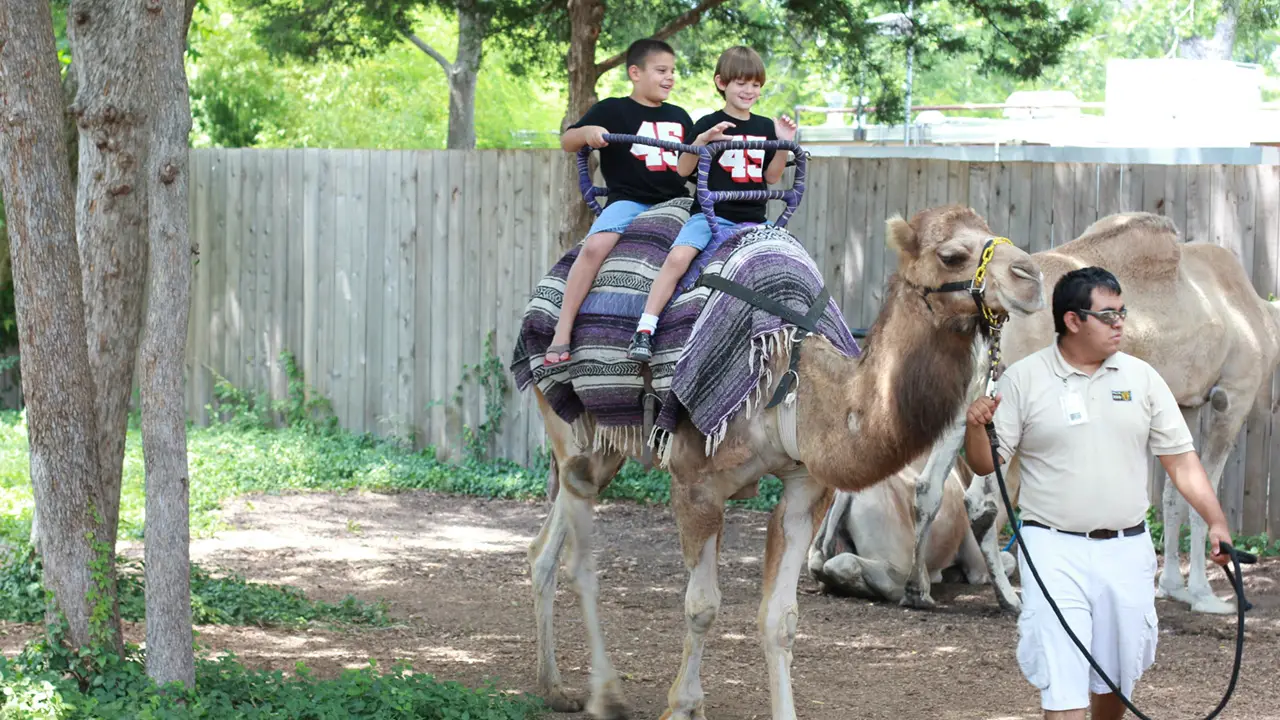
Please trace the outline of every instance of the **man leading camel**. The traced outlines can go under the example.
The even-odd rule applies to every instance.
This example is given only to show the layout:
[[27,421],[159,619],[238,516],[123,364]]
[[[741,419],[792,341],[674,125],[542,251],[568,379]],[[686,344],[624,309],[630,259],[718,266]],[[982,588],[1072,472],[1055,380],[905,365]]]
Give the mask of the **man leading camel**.
[[[1020,498],[1023,539],[1046,586],[1079,639],[1127,697],[1154,659],[1157,639],[1154,580],[1157,567],[1154,548],[1145,525],[1149,455],[1157,455],[1177,489],[1207,522],[1214,562],[1226,563],[1218,543],[1230,540],[1226,520],[1194,448],[1192,436],[1168,386],[1148,363],[1119,351],[1126,313],[1117,278],[1103,268],[1087,267],[1065,274],[1054,288],[1052,302],[1057,342],[1011,365],[1001,377],[996,399],[981,397],[969,407],[965,440],[965,456],[979,476],[995,472],[985,425],[994,418],[1002,466],[1018,451],[1023,465]],[[1121,701],[1095,673],[1061,626],[1018,553],[1023,589],[1017,657],[1024,676],[1040,690],[1045,719],[1083,720],[1089,706],[1094,720],[1119,720],[1126,710]]]

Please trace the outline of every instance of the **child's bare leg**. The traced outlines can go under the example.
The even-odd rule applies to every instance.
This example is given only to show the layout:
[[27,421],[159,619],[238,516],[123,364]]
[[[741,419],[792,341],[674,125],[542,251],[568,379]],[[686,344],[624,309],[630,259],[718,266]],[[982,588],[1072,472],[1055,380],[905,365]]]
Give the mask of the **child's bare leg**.
[[659,314],[673,295],[676,286],[700,251],[695,247],[684,245],[676,245],[671,248],[658,275],[655,279],[646,300],[646,304],[628,353],[629,358],[640,361],[648,361],[653,354],[645,335],[650,336],[655,332]]
[[570,355],[567,349],[570,344],[576,316],[590,289],[604,260],[620,238],[620,232],[598,232],[588,237],[573,264],[568,275],[563,299],[553,338],[552,345],[567,348],[562,352],[548,351],[544,359],[544,363],[551,364],[568,360]]
[[700,252],[697,248],[682,245],[673,247],[666,258],[659,274],[655,279],[648,296],[644,310],[645,314],[657,316],[669,301],[677,284]]

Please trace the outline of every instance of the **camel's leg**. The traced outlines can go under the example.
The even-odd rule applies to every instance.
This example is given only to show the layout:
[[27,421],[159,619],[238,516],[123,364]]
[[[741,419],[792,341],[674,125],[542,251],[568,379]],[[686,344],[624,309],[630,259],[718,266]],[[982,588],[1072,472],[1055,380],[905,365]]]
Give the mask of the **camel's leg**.
[[966,532],[957,556],[958,562],[964,574],[967,583],[974,585],[979,585],[987,583],[990,577],[982,550],[970,527]]
[[809,551],[808,566],[812,576],[820,582],[827,582],[823,575],[823,569],[828,560],[835,554],[836,543],[846,529],[846,525],[854,494],[840,490],[835,494],[832,506],[825,516],[819,529],[815,534],[814,539]]
[[[1179,540],[1183,523],[1187,521],[1190,508],[1171,481],[1166,481],[1162,495],[1163,551],[1164,565],[1157,578],[1156,597],[1172,599],[1189,605],[1194,601],[1188,592],[1180,567],[1180,545]],[[1181,408],[1184,420],[1194,433],[1198,427],[1200,407],[1195,408]],[[1211,483],[1214,477],[1210,474]]]
[[998,544],[999,529],[996,524],[999,513],[995,503],[1003,501],[995,498],[999,492],[994,473],[988,476],[975,476],[965,496],[965,502],[971,522],[971,529],[979,546],[995,591],[998,603],[1002,609],[1014,613],[1020,612],[1021,602],[1009,579],[1012,568],[1006,568],[1002,551]]
[[928,460],[916,483],[915,502],[915,540],[912,567],[907,578],[900,604],[907,607],[922,608],[933,608],[936,604],[930,594],[930,577],[927,569],[928,537],[933,522],[941,508],[946,480],[964,439],[965,428],[962,416],[934,445]]
[[[559,495],[569,530],[572,552],[570,563],[571,572],[579,598],[591,652],[591,690],[586,709],[590,716],[599,720],[613,720],[627,717],[628,709],[623,699],[620,682],[608,656],[598,613],[598,583],[592,547],[593,502],[569,491],[569,487],[562,487]],[[571,479],[566,478],[566,486],[571,485]]]
[[548,488],[552,499],[552,508],[529,550],[537,632],[537,666],[538,690],[551,708],[558,712],[579,712],[582,708],[581,700],[572,696],[564,689],[556,660],[553,616],[557,582],[557,573],[568,530],[564,507],[555,477],[555,463],[553,462]]
[[[1211,393],[1209,426],[1203,445],[1202,461],[1212,487],[1217,492],[1225,466],[1239,433],[1245,422],[1256,398],[1256,391],[1252,393],[1216,387]],[[1219,614],[1235,613],[1235,601],[1215,596],[1209,584],[1206,571],[1207,523],[1168,482],[1166,486],[1165,506],[1166,512],[1172,501],[1178,505],[1179,520],[1184,509],[1191,517],[1191,545],[1189,555],[1189,572],[1185,602],[1190,601],[1192,611]],[[1179,525],[1173,528],[1174,568],[1177,569]],[[1166,521],[1166,564],[1170,560],[1168,555],[1170,528]],[[1171,489],[1175,497],[1168,496]]]
[[758,615],[758,624],[769,674],[772,709],[772,720],[796,720],[791,677],[792,652],[798,623],[797,586],[800,572],[805,563],[806,551],[822,515],[826,513],[831,499],[831,492],[809,477],[806,469],[802,467],[786,473],[775,473],[784,483],[783,493],[771,517],[767,534],[764,573],[764,591]]
[[719,550],[723,532],[724,505],[714,499],[684,491],[689,487],[674,481],[672,503],[677,519],[686,566],[689,572],[685,603],[687,633],[685,639],[681,668],[668,693],[668,709],[661,717],[672,720],[704,719],[704,694],[700,679],[700,668],[706,636],[716,617],[721,601],[721,593],[718,586],[718,570]]
[[897,601],[902,600],[904,579],[900,571],[896,572],[886,561],[859,556],[845,551],[825,562],[822,572],[825,581],[835,590],[840,593],[863,599]]

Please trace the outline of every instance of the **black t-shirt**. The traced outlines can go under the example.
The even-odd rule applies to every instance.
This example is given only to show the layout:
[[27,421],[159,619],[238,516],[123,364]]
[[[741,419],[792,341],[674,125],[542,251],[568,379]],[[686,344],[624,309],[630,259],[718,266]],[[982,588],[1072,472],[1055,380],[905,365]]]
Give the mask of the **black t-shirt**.
[[[679,152],[648,145],[629,143],[611,143],[599,149],[602,172],[608,191],[608,201],[629,200],[646,204],[655,204],[679,197],[690,197],[685,178],[678,173]],[[692,121],[687,112],[678,106],[666,103],[656,107],[646,106],[628,97],[601,99],[570,129],[588,126],[601,126],[609,133],[634,135],[687,144],[693,141]]]
[[[708,176],[708,189],[714,191],[768,190],[767,184],[764,179],[764,170],[772,160],[776,151],[731,149],[723,151],[713,158]],[[725,135],[746,140],[757,140],[764,141],[777,139],[774,123],[771,119],[753,114],[745,121],[735,118],[721,110],[709,114],[699,119],[693,128],[692,137],[696,137],[718,123],[728,121],[735,125],[725,131]],[[763,223],[766,219],[766,201],[733,200],[717,202],[714,208],[716,215],[736,223],[751,222]]]

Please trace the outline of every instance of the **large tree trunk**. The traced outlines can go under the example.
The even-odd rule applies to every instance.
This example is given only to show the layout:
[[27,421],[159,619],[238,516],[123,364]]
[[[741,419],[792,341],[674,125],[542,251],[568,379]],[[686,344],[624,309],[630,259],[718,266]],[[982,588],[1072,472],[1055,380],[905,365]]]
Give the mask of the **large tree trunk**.
[[101,482],[109,502],[102,509],[110,535],[105,540],[114,553],[128,411],[138,347],[147,261],[146,228],[147,211],[148,115],[157,107],[145,29],[162,4],[156,3],[154,12],[141,0],[73,0],[68,15],[68,34],[78,74],[78,88],[73,109],[79,130],[79,172],[76,202],[76,223],[83,273],[87,339],[95,393]]
[[146,330],[141,350],[140,382],[146,489],[145,574],[146,662],[148,675],[159,685],[178,680],[192,688],[195,682],[190,587],[188,477],[184,369],[193,258],[188,227],[188,141],[191,125],[189,93],[184,64],[185,40],[194,0],[186,0],[186,8],[168,4],[146,19],[154,80],[149,159],[146,167],[149,259]]
[[1194,36],[1180,40],[1178,44],[1179,57],[1191,59],[1207,59],[1232,60],[1238,21],[1238,10],[1239,0],[1223,0],[1220,7],[1220,13],[1213,37],[1209,38]]
[[412,32],[406,32],[406,37],[417,47],[437,62],[443,68],[450,89],[449,122],[447,141],[447,148],[468,150],[476,148],[475,115],[475,96],[479,71],[482,61],[483,43],[489,32],[493,15],[476,0],[459,0],[456,4],[459,30],[457,57],[452,63],[438,51]]
[[474,149],[476,145],[475,116],[475,97],[479,70],[482,62],[483,43],[489,28],[490,16],[478,9],[476,2],[459,2],[457,8],[459,29],[457,57],[450,68],[446,69],[449,80],[450,91],[448,149]]
[[[595,59],[597,43],[602,28],[605,9],[603,0],[569,0],[570,40],[567,63],[569,97],[567,112],[561,124],[561,133],[577,121],[597,100],[595,88],[599,75]],[[566,158],[562,165],[563,178],[560,204],[564,208],[559,239],[561,249],[567,251],[583,239],[590,227],[592,214],[579,193],[577,165],[572,158]]]
[[17,320],[22,346],[20,363],[28,416],[30,470],[36,503],[41,512],[40,537],[45,586],[53,595],[55,607],[67,621],[70,642],[77,646],[106,645],[121,649],[114,577],[115,508],[119,501],[104,490],[98,453],[99,437],[86,330],[71,181],[64,134],[64,113],[50,9],[46,0],[8,0],[0,4],[0,77],[4,78],[0,155],[13,270]]

